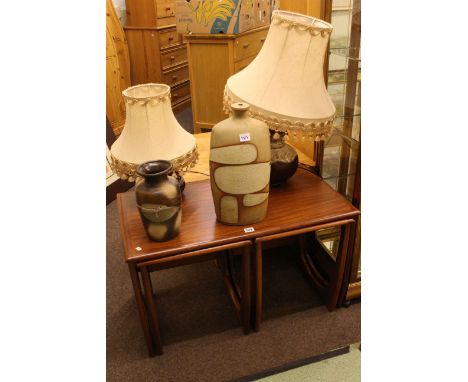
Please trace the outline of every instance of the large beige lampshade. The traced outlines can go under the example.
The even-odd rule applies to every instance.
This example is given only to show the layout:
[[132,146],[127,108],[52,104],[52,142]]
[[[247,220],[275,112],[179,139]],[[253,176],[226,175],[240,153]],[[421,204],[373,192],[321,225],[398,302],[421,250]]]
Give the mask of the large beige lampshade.
[[181,173],[194,166],[198,157],[195,137],[182,128],[176,119],[171,108],[170,93],[170,86],[163,84],[154,84],[150,83],[131,87],[122,92],[126,105],[126,118],[124,128],[121,134],[111,147],[111,156],[113,169],[121,178],[130,181],[134,181],[136,177],[136,169],[139,164],[152,160],[164,159],[172,163],[174,171]]
[[262,120],[272,129],[302,134],[316,140],[325,139],[330,131],[336,110],[329,96],[324,82],[323,71],[324,59],[332,27],[330,24],[315,18],[291,12],[281,11],[274,11],[270,28],[263,46],[256,58],[244,69],[230,77],[226,84],[224,98],[225,111],[229,111],[229,105],[235,102],[248,102],[251,106],[250,113],[252,117]]

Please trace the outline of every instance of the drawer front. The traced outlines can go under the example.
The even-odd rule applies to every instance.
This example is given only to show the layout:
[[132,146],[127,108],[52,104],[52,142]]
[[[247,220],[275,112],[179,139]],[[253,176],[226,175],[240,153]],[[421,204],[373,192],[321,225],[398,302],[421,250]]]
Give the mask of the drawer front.
[[252,56],[256,56],[262,47],[267,35],[268,29],[249,34],[236,38],[234,45],[234,57],[235,61],[239,61]]
[[173,17],[168,17],[160,18],[156,19],[156,25],[157,27],[161,27],[169,25],[173,25],[176,24],[176,20],[175,16],[171,16]]
[[255,57],[256,56],[251,56],[242,60],[235,62],[234,67],[234,72],[236,73],[240,71],[246,67],[252,62]]
[[173,0],[171,1],[158,1],[157,4],[157,18],[161,18],[166,17],[175,16],[175,3]]
[[171,89],[171,104],[175,104],[184,100],[188,98],[190,98],[190,82],[186,82],[182,84],[175,87]]
[[162,77],[163,83],[173,86],[181,83],[182,82],[186,81],[190,78],[189,77],[188,65],[186,65],[176,69],[172,69],[168,71],[163,72]]
[[187,62],[187,49],[184,44],[182,47],[175,49],[168,50],[161,53],[161,66],[164,71],[170,68]]
[[181,43],[181,37],[177,32],[175,29],[171,29],[166,31],[162,31],[159,33],[160,43],[160,49],[164,49]]

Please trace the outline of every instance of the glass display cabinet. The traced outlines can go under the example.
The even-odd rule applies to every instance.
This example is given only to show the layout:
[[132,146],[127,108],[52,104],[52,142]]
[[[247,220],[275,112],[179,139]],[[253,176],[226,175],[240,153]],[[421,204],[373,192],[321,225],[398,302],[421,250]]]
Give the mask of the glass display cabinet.
[[[360,39],[360,0],[334,0],[331,4],[331,20],[334,30],[331,36],[329,54],[327,62],[328,68],[327,74],[328,90],[337,110],[331,136],[317,152],[317,164],[321,177],[336,190],[342,194],[358,208],[360,208],[360,170],[361,106],[360,102],[361,96]],[[309,249],[316,266],[325,276],[332,267],[338,253],[340,233],[340,229],[323,229],[308,237]],[[353,252],[353,257],[346,283],[343,287],[343,301],[346,305],[351,299],[360,298],[361,278],[360,249],[360,220],[359,218]]]

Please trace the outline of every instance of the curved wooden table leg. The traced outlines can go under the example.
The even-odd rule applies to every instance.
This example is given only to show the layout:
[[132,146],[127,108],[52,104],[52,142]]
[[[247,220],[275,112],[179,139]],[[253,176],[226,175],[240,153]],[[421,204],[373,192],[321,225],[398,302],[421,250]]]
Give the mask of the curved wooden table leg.
[[318,288],[322,290],[327,288],[327,282],[322,276],[307,252],[306,238],[305,234],[297,236],[299,237],[299,255],[307,274],[311,280],[314,285]]
[[354,253],[356,237],[357,225],[357,219],[354,219],[354,222],[349,225],[350,232],[349,233],[349,237],[348,246],[346,254],[346,259],[342,260],[343,262],[343,273],[339,295],[337,303],[345,306],[350,306],[350,301],[347,301],[346,298],[349,286],[352,269],[354,257]]
[[141,270],[142,279],[145,292],[145,298],[148,308],[154,336],[156,345],[156,350],[158,354],[163,354],[162,342],[161,341],[159,325],[157,313],[156,305],[153,294],[153,288],[151,282],[150,275],[146,267],[142,267]]
[[355,226],[355,222],[351,222],[342,226],[342,230],[339,249],[336,260],[336,269],[332,276],[330,283],[328,297],[326,306],[329,311],[333,311],[337,307],[340,300],[340,296],[342,295],[342,290],[345,286],[343,284],[346,278],[346,269],[348,264],[352,258],[350,251],[352,239]]
[[145,306],[140,282],[136,265],[132,263],[128,263],[128,267],[134,291],[135,298],[138,310],[140,320],[144,335],[144,336],[150,358],[154,355],[154,351],[150,329],[148,321],[147,311]]
[[[226,256],[225,254],[226,267],[226,271],[230,278],[234,291],[238,297],[239,301],[242,299],[242,292],[237,282],[236,283],[235,270],[233,259],[233,256],[228,249]],[[242,266],[244,270],[244,265],[242,262]],[[242,261],[244,261],[244,258],[242,258]]]
[[223,275],[224,281],[239,317],[242,324],[244,334],[249,334],[251,325],[251,259],[250,246],[244,246],[242,249],[242,289],[240,289],[238,284],[236,281],[234,273],[234,267],[231,254],[227,251],[223,256],[221,261],[223,270]]

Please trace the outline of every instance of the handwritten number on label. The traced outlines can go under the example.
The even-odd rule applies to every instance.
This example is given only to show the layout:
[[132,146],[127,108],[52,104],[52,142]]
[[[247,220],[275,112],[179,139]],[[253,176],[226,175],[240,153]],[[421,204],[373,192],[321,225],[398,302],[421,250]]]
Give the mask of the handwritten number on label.
[[240,137],[240,142],[245,142],[250,141],[251,137],[250,139],[250,133],[244,133],[239,135]]

